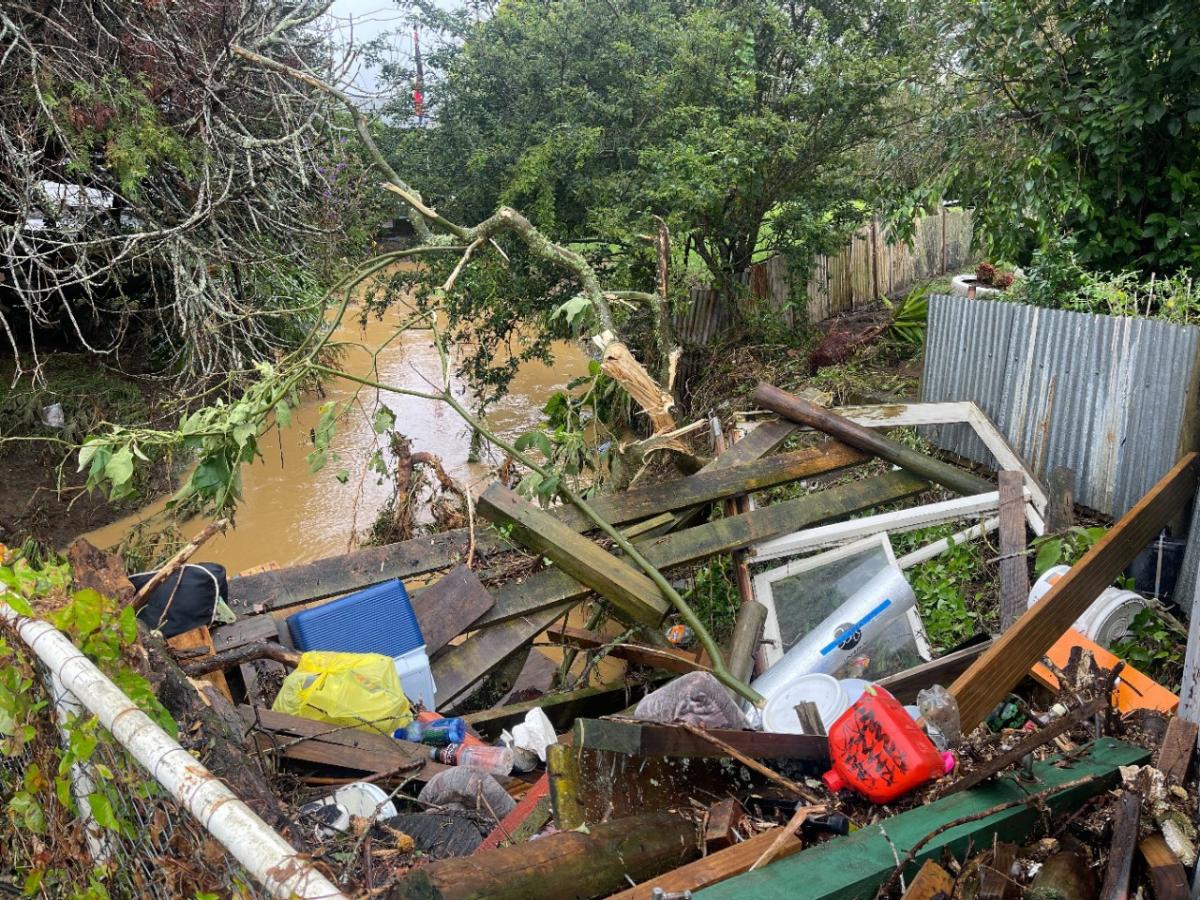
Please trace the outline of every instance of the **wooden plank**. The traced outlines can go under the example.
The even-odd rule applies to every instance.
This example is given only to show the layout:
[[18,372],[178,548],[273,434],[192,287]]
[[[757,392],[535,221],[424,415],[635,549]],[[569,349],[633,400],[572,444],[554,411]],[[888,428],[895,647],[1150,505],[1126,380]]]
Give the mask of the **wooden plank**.
[[[740,440],[736,442],[703,468],[701,472],[718,470],[748,463],[772,453],[782,445],[797,429],[796,424],[777,418],[761,423]],[[674,514],[672,521],[662,527],[658,534],[667,533],[688,527],[698,522],[707,507],[697,506]]]
[[[167,646],[178,651],[201,649],[207,651],[202,655],[187,658],[187,662],[195,662],[215,655],[215,648],[207,625],[198,627],[166,639]],[[223,671],[217,670],[200,677],[212,684],[224,697],[232,702],[233,698]]]
[[[982,818],[945,829],[920,845],[906,871],[911,876],[926,859],[939,859],[947,851],[960,858],[968,849],[990,844],[993,840],[1027,842],[1041,828],[1044,818],[1040,803],[1029,804],[1031,788],[1009,776],[970,791],[957,794],[886,819],[886,838],[878,826],[870,825],[832,841],[824,842],[764,868],[730,879],[697,893],[697,900],[819,900],[848,900],[872,896],[896,868],[896,851],[902,857],[945,824],[976,814]],[[1046,791],[1045,806],[1052,810],[1076,810],[1084,800],[1104,791],[1119,779],[1118,766],[1144,763],[1149,757],[1147,750],[1104,737],[1081,751],[1068,768],[1059,768],[1057,757],[1035,765],[1036,795]],[[992,813],[988,812],[1009,803],[1015,804]]]
[[458,565],[433,584],[415,593],[412,598],[412,606],[425,640],[427,654],[432,655],[465,630],[494,605],[495,601],[474,572],[465,565]]
[[[723,498],[762,490],[801,479],[834,472],[866,462],[869,458],[866,454],[835,441],[828,441],[821,447],[804,449],[723,466],[705,469],[686,477],[635,488],[616,494],[602,495],[591,501],[594,509],[610,523],[625,523],[716,501]],[[589,531],[595,528],[590,519],[572,505],[553,509],[554,518],[576,531]]]
[[[639,549],[654,566],[665,569],[733,550],[808,525],[842,516],[924,491],[928,484],[906,472],[892,472],[881,476],[838,486],[811,495],[639,543]],[[439,703],[453,703],[480,678],[552,624],[573,605],[589,593],[587,588],[561,570],[542,571],[522,582],[512,581],[495,590],[496,607],[475,624],[501,623],[472,635],[433,662],[433,675],[438,688]]]
[[735,798],[727,798],[710,806],[705,817],[703,840],[706,854],[710,854],[733,845],[738,841],[737,829],[746,815],[744,808]]
[[[752,545],[763,540],[816,523],[842,518],[860,511],[920,493],[928,488],[928,483],[906,472],[891,472],[884,475],[835,486],[819,492],[662,536],[650,537],[634,542],[642,554],[661,571]],[[482,626],[544,610],[567,599],[581,599],[590,593],[588,588],[562,571],[545,570],[522,581],[511,581],[493,590],[497,605],[475,623]]]
[[[275,571],[242,574],[230,581],[230,605],[239,615],[301,604],[337,595],[395,578],[405,578],[446,568],[466,558],[469,536],[466,529],[456,529],[389,545],[365,549]],[[735,486],[743,476],[708,477],[708,473],[751,462],[774,450],[796,427],[790,423],[775,422],[758,427],[759,436],[735,453],[731,450],[696,475],[665,484],[640,488],[597,501],[599,511],[613,524],[623,524],[695,503],[709,502],[728,493],[731,477]],[[764,459],[761,466],[746,470],[746,483],[767,486],[835,470],[861,461],[862,455],[841,445],[830,444],[825,450],[808,450],[782,456],[779,462]],[[484,556],[501,548],[500,542],[487,533],[478,533],[476,551]],[[581,528],[588,526],[573,507],[560,507],[550,514]]]
[[1024,475],[1019,471],[1005,470],[999,473],[999,516],[1000,562],[999,566],[1001,631],[1006,631],[1027,608],[1030,589],[1026,536]]
[[694,671],[709,671],[708,667],[698,662],[699,653],[675,649],[655,648],[629,643],[611,644],[611,639],[583,629],[559,624],[547,629],[547,635],[552,641],[577,648],[584,649],[608,648],[607,655],[613,658],[656,669],[684,674]]
[[1170,720],[1161,745],[1155,759],[1155,767],[1162,771],[1168,785],[1184,785],[1196,749],[1200,726],[1176,716]]
[[529,549],[550,559],[562,570],[610,601],[620,617],[631,623],[657,627],[670,608],[670,603],[648,576],[524,500],[499,482],[495,482],[477,499],[477,509],[482,516],[495,524],[510,526],[511,537]]
[[1184,868],[1161,834],[1156,833],[1142,840],[1139,844],[1139,850],[1145,864],[1155,900],[1188,900],[1190,893],[1186,872]]
[[660,888],[667,893],[681,893],[685,891],[697,891],[743,873],[782,835],[785,839],[776,853],[776,861],[791,856],[803,849],[803,842],[794,835],[786,835],[784,827],[774,828],[725,849],[709,854],[703,858],[660,875],[612,896],[609,900],[652,900],[653,888]]
[[[713,757],[728,758],[728,753],[715,744],[696,735],[679,726],[645,722],[579,718],[574,722],[573,746],[614,752],[637,757]],[[829,755],[828,740],[821,736],[718,729],[708,729],[707,733],[750,757],[764,759],[789,759],[811,763],[813,768],[823,771],[828,767]]]
[[879,684],[884,687],[903,703],[908,704],[915,703],[918,692],[935,684],[946,685],[964,671],[991,646],[993,640],[987,639],[969,647],[950,653],[931,661],[894,674],[880,680]]
[[269,753],[277,752],[287,759],[335,766],[375,774],[393,771],[401,767],[423,763],[403,775],[422,782],[448,767],[429,759],[428,747],[395,739],[388,735],[355,729],[341,729],[326,723],[280,713],[267,709],[242,705],[237,708],[248,728],[257,725],[263,733],[256,733],[260,748]]
[[935,860],[927,859],[903,895],[902,900],[934,900],[939,897],[948,898],[952,896],[954,885],[954,879]]
[[971,731],[1017,683],[1139,552],[1193,496],[1196,490],[1198,454],[1189,452],[1133,507],[1052,587],[1048,593],[1011,628],[950,687],[958,702],[964,733]]
[[1115,803],[1116,811],[1113,822],[1113,832],[1103,884],[1099,900],[1128,900],[1130,893],[1130,878],[1138,834],[1138,824],[1140,816],[1141,796],[1133,791],[1126,791]]
[[533,786],[525,794],[520,801],[496,826],[483,840],[476,849],[475,853],[494,848],[506,843],[517,843],[516,834],[525,823],[541,806],[546,814],[540,819],[543,826],[549,818],[549,782],[547,774],[543,774]]
[[1074,503],[1073,496],[1075,475],[1071,468],[1064,466],[1056,466],[1050,471],[1048,489],[1048,502],[1046,512],[1046,532],[1052,534],[1062,534],[1074,524]]

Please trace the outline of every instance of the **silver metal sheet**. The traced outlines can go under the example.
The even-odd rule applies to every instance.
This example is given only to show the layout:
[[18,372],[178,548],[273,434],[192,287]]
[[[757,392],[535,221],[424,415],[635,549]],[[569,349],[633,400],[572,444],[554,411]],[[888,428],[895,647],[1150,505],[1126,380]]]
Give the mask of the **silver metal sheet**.
[[[1131,507],[1194,443],[1198,365],[1200,361],[1200,329],[1151,319],[1107,316],[1037,308],[1021,304],[938,295],[930,298],[928,335],[921,391],[922,401],[973,401],[989,416],[1035,473],[1043,476],[1057,464],[1075,470],[1077,503],[1116,517]],[[940,426],[927,429],[928,438],[943,449],[989,465],[992,459],[966,426]]]

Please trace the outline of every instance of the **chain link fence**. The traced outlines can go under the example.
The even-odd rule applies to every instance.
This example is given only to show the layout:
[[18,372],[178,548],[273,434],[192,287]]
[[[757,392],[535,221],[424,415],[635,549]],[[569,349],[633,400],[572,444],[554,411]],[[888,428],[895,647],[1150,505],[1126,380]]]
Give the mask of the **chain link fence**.
[[[37,713],[25,723],[20,752],[0,759],[0,806],[4,811],[0,861],[0,894],[41,891],[46,896],[102,898],[261,897],[270,896],[204,827],[138,764],[135,759],[66,692],[43,667],[20,652],[6,662],[22,670],[29,691],[37,697]],[[8,631],[10,647],[19,646]],[[85,757],[87,761],[71,763],[69,759]]]

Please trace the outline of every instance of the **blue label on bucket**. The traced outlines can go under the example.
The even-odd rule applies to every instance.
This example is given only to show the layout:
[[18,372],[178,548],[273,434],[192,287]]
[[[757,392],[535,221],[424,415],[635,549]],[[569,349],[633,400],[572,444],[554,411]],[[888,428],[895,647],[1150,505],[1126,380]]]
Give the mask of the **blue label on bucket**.
[[842,645],[853,640],[855,634],[881,614],[891,603],[891,599],[885,599],[858,621],[847,626],[828,644],[820,650],[820,655],[824,656],[829,654]]

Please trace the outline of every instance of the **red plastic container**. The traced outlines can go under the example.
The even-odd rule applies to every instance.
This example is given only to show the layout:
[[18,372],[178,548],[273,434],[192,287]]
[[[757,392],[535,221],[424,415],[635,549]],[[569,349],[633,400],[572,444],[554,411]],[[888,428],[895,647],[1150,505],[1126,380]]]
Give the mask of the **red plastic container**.
[[954,766],[953,754],[939,752],[901,704],[888,692],[877,685],[870,685],[858,701],[841,715],[829,730],[830,752],[834,767],[822,777],[826,785],[833,793],[849,788],[878,804],[886,803],[905,795],[921,785],[950,771]]

